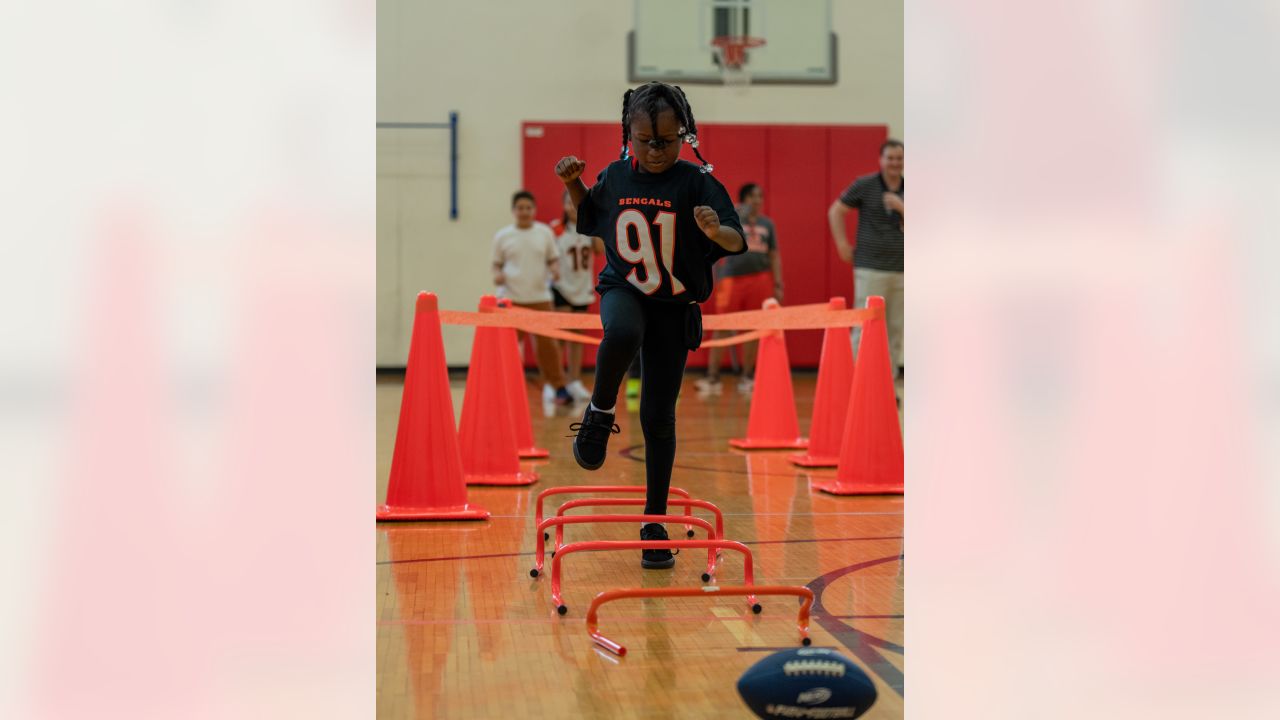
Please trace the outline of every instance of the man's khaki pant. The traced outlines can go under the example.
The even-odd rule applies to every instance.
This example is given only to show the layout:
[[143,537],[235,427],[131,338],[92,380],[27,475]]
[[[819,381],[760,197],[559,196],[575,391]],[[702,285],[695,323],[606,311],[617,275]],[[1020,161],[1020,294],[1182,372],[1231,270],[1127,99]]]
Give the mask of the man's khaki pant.
[[[886,322],[888,334],[890,354],[894,372],[905,364],[903,338],[904,319],[903,315],[904,273],[856,268],[854,274],[855,301],[854,307],[860,309],[866,307],[866,301],[869,296],[880,296],[884,298],[886,309]],[[861,328],[855,327],[850,331],[855,357],[858,349]]]

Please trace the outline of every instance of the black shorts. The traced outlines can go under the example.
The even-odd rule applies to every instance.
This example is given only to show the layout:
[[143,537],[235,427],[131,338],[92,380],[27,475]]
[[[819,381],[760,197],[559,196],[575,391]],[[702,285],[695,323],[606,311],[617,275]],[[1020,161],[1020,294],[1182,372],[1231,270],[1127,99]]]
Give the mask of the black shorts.
[[560,293],[558,289],[552,286],[553,302],[554,308],[561,308],[566,307],[571,308],[571,312],[587,312],[590,305],[574,305]]

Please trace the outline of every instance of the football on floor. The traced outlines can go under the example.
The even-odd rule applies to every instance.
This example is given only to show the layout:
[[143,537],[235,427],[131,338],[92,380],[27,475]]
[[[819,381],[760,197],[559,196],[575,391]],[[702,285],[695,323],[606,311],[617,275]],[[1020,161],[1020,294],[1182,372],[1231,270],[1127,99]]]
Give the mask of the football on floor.
[[876,701],[877,695],[873,682],[854,662],[834,650],[822,648],[801,648],[776,652],[761,660],[748,669],[738,681],[738,690],[743,700],[756,715],[762,718],[836,719],[860,717]]

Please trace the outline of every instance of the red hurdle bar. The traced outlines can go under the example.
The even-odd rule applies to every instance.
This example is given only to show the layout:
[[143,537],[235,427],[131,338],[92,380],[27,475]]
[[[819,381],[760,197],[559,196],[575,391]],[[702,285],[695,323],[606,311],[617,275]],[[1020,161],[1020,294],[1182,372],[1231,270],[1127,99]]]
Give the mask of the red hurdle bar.
[[813,592],[809,588],[800,586],[726,586],[720,587],[686,588],[642,588],[609,590],[599,593],[592,601],[586,616],[587,630],[594,643],[622,657],[627,653],[626,647],[606,637],[598,631],[597,609],[605,603],[620,599],[662,597],[688,597],[706,595],[747,595],[751,597],[758,595],[788,595],[800,597],[801,603],[797,618],[797,627],[803,646],[812,644],[808,634],[810,611],[814,598]]
[[[585,498],[567,501],[557,509],[556,516],[563,516],[567,510],[579,507],[600,506],[642,506],[646,504],[646,500],[642,498]],[[669,505],[684,506],[686,510],[685,515],[691,515],[690,509],[694,507],[711,511],[715,517],[716,524],[715,537],[725,538],[722,512],[716,505],[704,500],[676,498],[667,500]],[[558,526],[556,540],[554,547],[558,549],[563,543],[563,526]]]
[[[552,558],[552,599],[556,603],[558,613],[562,615],[568,613],[560,591],[560,567],[562,559],[567,555],[575,552],[597,550],[674,549],[692,548],[697,549],[733,549],[744,555],[744,586],[754,586],[753,559],[752,551],[741,542],[719,539],[707,540],[627,541],[590,541],[570,543],[561,547]],[[762,610],[754,595],[748,594],[747,601],[753,612],[758,614]],[[704,581],[710,581],[710,575],[706,575]]]
[[[556,527],[557,543],[552,554],[553,559],[562,548],[563,526],[569,524],[604,523],[621,523],[674,522],[687,521],[707,531],[709,540],[715,540],[720,537],[707,520],[690,516],[631,514],[615,515],[602,515],[558,516],[544,520],[538,526],[538,536],[536,540],[535,566],[530,572],[531,577],[538,577],[543,567],[545,548],[546,528]],[[718,558],[718,554],[715,549],[708,549],[707,569],[703,576],[703,581],[708,581],[714,573]]]
[[[648,490],[645,486],[627,485],[583,485],[581,486],[566,486],[549,488],[541,491],[536,497],[535,524],[540,524],[543,519],[543,504],[544,498],[554,495],[565,494],[612,493],[644,493]],[[671,486],[668,494],[686,498],[691,497],[687,490]],[[692,528],[686,523],[686,532],[689,537],[693,537]],[[691,514],[690,510],[685,514]]]

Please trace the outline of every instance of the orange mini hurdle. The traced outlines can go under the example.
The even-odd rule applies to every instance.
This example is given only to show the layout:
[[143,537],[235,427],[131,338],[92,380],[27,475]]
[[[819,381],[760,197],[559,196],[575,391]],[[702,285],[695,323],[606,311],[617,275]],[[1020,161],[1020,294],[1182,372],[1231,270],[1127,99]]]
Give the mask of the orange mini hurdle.
[[[546,530],[551,527],[556,527],[557,543],[552,553],[553,560],[558,551],[562,549],[563,527],[570,524],[615,523],[675,522],[686,521],[706,530],[708,534],[708,540],[716,540],[719,536],[708,521],[701,518],[688,516],[631,514],[607,515],[558,516],[544,520],[538,526],[539,535],[536,540],[535,566],[530,572],[530,576],[535,578],[539,576],[544,564]],[[718,556],[716,549],[708,549],[707,570],[703,577],[705,582],[714,572]]]
[[797,617],[797,627],[803,646],[812,644],[808,634],[810,611],[814,597],[813,593],[808,587],[796,586],[725,586],[720,587],[686,588],[642,588],[609,590],[599,593],[591,603],[586,616],[587,630],[593,642],[609,651],[623,657],[627,653],[626,647],[604,636],[598,629],[598,610],[603,604],[620,599],[662,597],[689,597],[707,595],[746,595],[750,598],[759,595],[789,595],[802,598]]
[[[568,494],[613,493],[645,493],[648,489],[642,485],[583,485],[581,486],[563,486],[550,488],[540,491],[536,497],[535,514],[535,525],[541,523],[543,519],[543,503],[545,498],[553,495]],[[687,490],[675,487],[671,487],[668,494],[684,498],[691,498]],[[693,537],[692,528],[686,524],[686,532],[689,537]]]
[[[575,552],[599,550],[672,549],[692,548],[697,549],[731,549],[742,553],[744,557],[744,586],[754,586],[753,559],[752,551],[744,544],[734,541],[718,539],[711,540],[623,541],[591,541],[570,543],[561,547],[552,559],[552,599],[556,603],[558,613],[562,615],[567,613],[567,606],[563,603],[560,578],[560,565],[564,557]],[[753,612],[759,614],[762,609],[753,594],[747,594],[747,601]],[[710,581],[710,574],[704,574],[704,582]]]
[[[556,516],[562,516],[568,510],[580,507],[587,507],[644,506],[647,500],[641,498],[584,498],[569,501],[560,506],[556,512]],[[691,515],[691,508],[699,508],[711,511],[714,515],[716,524],[715,537],[724,538],[723,514],[718,507],[709,501],[683,498],[668,499],[668,505],[685,506],[685,516]],[[556,540],[554,547],[557,548],[563,544],[563,526],[558,526]]]

